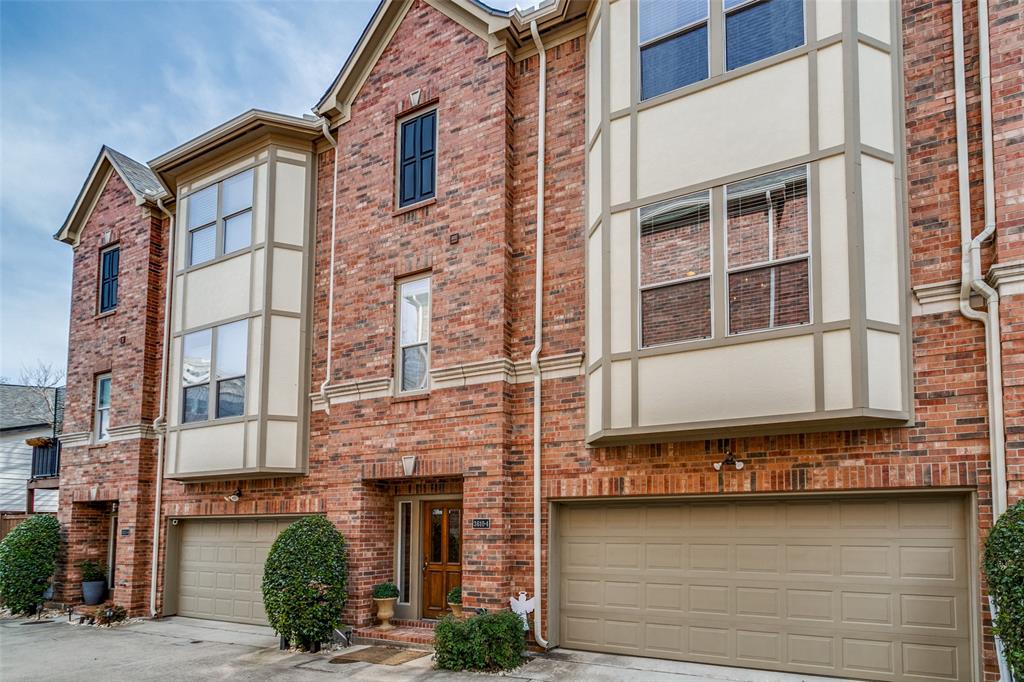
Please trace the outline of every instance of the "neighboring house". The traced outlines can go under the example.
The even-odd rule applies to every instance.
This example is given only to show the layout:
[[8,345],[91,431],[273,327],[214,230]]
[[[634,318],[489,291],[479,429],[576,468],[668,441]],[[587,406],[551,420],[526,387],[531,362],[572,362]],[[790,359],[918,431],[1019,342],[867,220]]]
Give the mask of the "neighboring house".
[[[76,562],[89,556],[113,563],[113,598],[136,615],[173,614],[264,624],[260,587],[263,559],[277,532],[300,514],[325,514],[347,537],[351,567],[346,623],[372,624],[372,585],[392,579],[400,586],[399,616],[427,626],[444,612],[447,589],[461,584],[466,608],[501,608],[521,590],[539,598],[531,633],[538,644],[875,680],[992,680],[998,675],[978,551],[994,517],[1024,494],[1020,431],[1023,219],[1016,196],[1024,171],[1012,145],[1021,138],[1018,8],[989,3],[991,81],[979,78],[977,10],[967,9],[966,87],[961,88],[960,26],[949,3],[761,0],[704,4],[552,0],[533,10],[504,13],[464,0],[397,0],[381,4],[348,61],[308,117],[249,111],[143,165],[104,147],[57,238],[75,247],[60,516],[69,538],[62,597],[78,600]],[[972,227],[996,226],[974,259],[960,255]],[[994,83],[991,127],[977,105]]]
[[56,436],[59,432],[64,389],[4,384],[0,384],[0,512],[57,512],[60,448]]

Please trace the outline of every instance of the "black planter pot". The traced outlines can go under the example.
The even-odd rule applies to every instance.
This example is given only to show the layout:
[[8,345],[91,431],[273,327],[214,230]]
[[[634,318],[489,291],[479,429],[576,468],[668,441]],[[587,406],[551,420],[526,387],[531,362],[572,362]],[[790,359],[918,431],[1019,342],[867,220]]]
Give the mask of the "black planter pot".
[[107,587],[105,579],[98,581],[81,582],[83,600],[86,605],[97,605],[103,602],[106,592]]

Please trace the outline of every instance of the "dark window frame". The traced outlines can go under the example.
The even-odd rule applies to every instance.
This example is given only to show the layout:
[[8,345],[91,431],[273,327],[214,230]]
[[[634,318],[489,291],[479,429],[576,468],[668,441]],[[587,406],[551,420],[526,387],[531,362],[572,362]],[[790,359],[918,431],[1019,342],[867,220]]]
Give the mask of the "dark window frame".
[[[99,254],[99,274],[98,309],[99,315],[117,310],[118,300],[118,290],[120,255],[120,244],[114,244],[104,247]],[[112,258],[114,262],[111,272],[108,268],[108,262]]]
[[[217,261],[223,258],[252,249],[255,234],[254,211],[257,192],[257,165],[242,170],[192,191],[183,199],[187,202],[196,195],[213,187],[216,195],[214,220],[194,226],[185,225],[186,237],[186,252],[185,269],[200,267]],[[224,214],[223,198],[224,192],[223,187],[226,182],[250,172],[252,179],[248,206],[228,214]],[[225,249],[227,222],[246,214],[250,214],[249,237],[247,245],[229,251]],[[212,228],[214,232],[214,242],[213,255],[206,260],[195,262],[193,251],[193,238],[196,233]],[[191,206],[188,207],[187,221],[191,221]]]
[[[228,419],[246,417],[248,362],[249,364],[249,347],[251,328],[250,317],[233,321],[209,326],[199,329],[195,329],[181,336],[181,354],[182,374],[179,379],[181,387],[181,395],[180,400],[181,412],[179,424],[193,424]],[[229,376],[217,376],[219,364],[219,330],[224,327],[245,322],[245,337],[243,365],[246,371],[241,374],[233,374]],[[189,383],[185,381],[184,370],[184,354],[186,338],[195,334],[201,334],[206,332],[210,334],[210,352],[209,375],[206,380]],[[242,401],[241,414],[221,416],[220,401],[221,383],[241,380],[241,389]],[[205,388],[207,401],[205,418],[186,419],[186,406],[189,389],[198,389]]]
[[[435,199],[437,194],[438,120],[438,112],[437,105],[424,108],[397,120],[395,164],[396,202],[399,209],[405,209]],[[432,124],[429,147],[424,145],[423,124],[428,121]],[[424,189],[424,164],[429,163],[430,189]],[[407,145],[407,133],[414,137]]]

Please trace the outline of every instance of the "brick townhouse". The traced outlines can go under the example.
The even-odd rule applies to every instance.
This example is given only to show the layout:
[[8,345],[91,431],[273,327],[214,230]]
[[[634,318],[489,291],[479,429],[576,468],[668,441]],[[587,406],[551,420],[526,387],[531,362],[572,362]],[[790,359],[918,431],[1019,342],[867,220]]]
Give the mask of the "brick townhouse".
[[446,610],[445,593],[460,584],[468,608],[500,608],[522,590],[538,599],[530,631],[537,644],[872,680],[996,680],[1000,675],[979,558],[992,519],[1024,494],[1024,389],[1024,241],[1021,4],[862,0],[723,0],[688,2],[550,0],[532,9],[501,12],[473,0],[385,0],[310,116],[249,111],[144,164],[104,146],[58,237],[75,252],[60,511],[69,544],[59,582],[64,600],[77,601],[77,561],[92,556],[112,566],[112,596],[136,615],[181,615],[264,624],[259,583],[263,559],[277,532],[300,514],[325,514],[350,542],[351,575],[345,620],[361,628],[373,624],[372,585],[391,579],[401,588],[397,616],[425,629]]

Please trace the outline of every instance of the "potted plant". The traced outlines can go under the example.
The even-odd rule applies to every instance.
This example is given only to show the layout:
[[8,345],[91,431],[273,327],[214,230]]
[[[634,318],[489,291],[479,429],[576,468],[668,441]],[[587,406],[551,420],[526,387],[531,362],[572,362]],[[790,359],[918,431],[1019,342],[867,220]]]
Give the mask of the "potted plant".
[[382,631],[393,629],[395,627],[389,621],[394,615],[394,606],[400,593],[397,587],[394,583],[386,582],[374,586],[372,592],[372,596],[377,608],[377,615],[380,622],[378,629]]
[[447,603],[455,618],[462,619],[463,610],[462,612],[461,586],[456,586],[449,591],[446,598],[447,599]]
[[102,566],[98,562],[91,560],[83,560],[77,564],[81,571],[81,585],[83,600],[86,605],[96,605],[101,604],[105,596],[107,585],[106,578],[106,574]]

